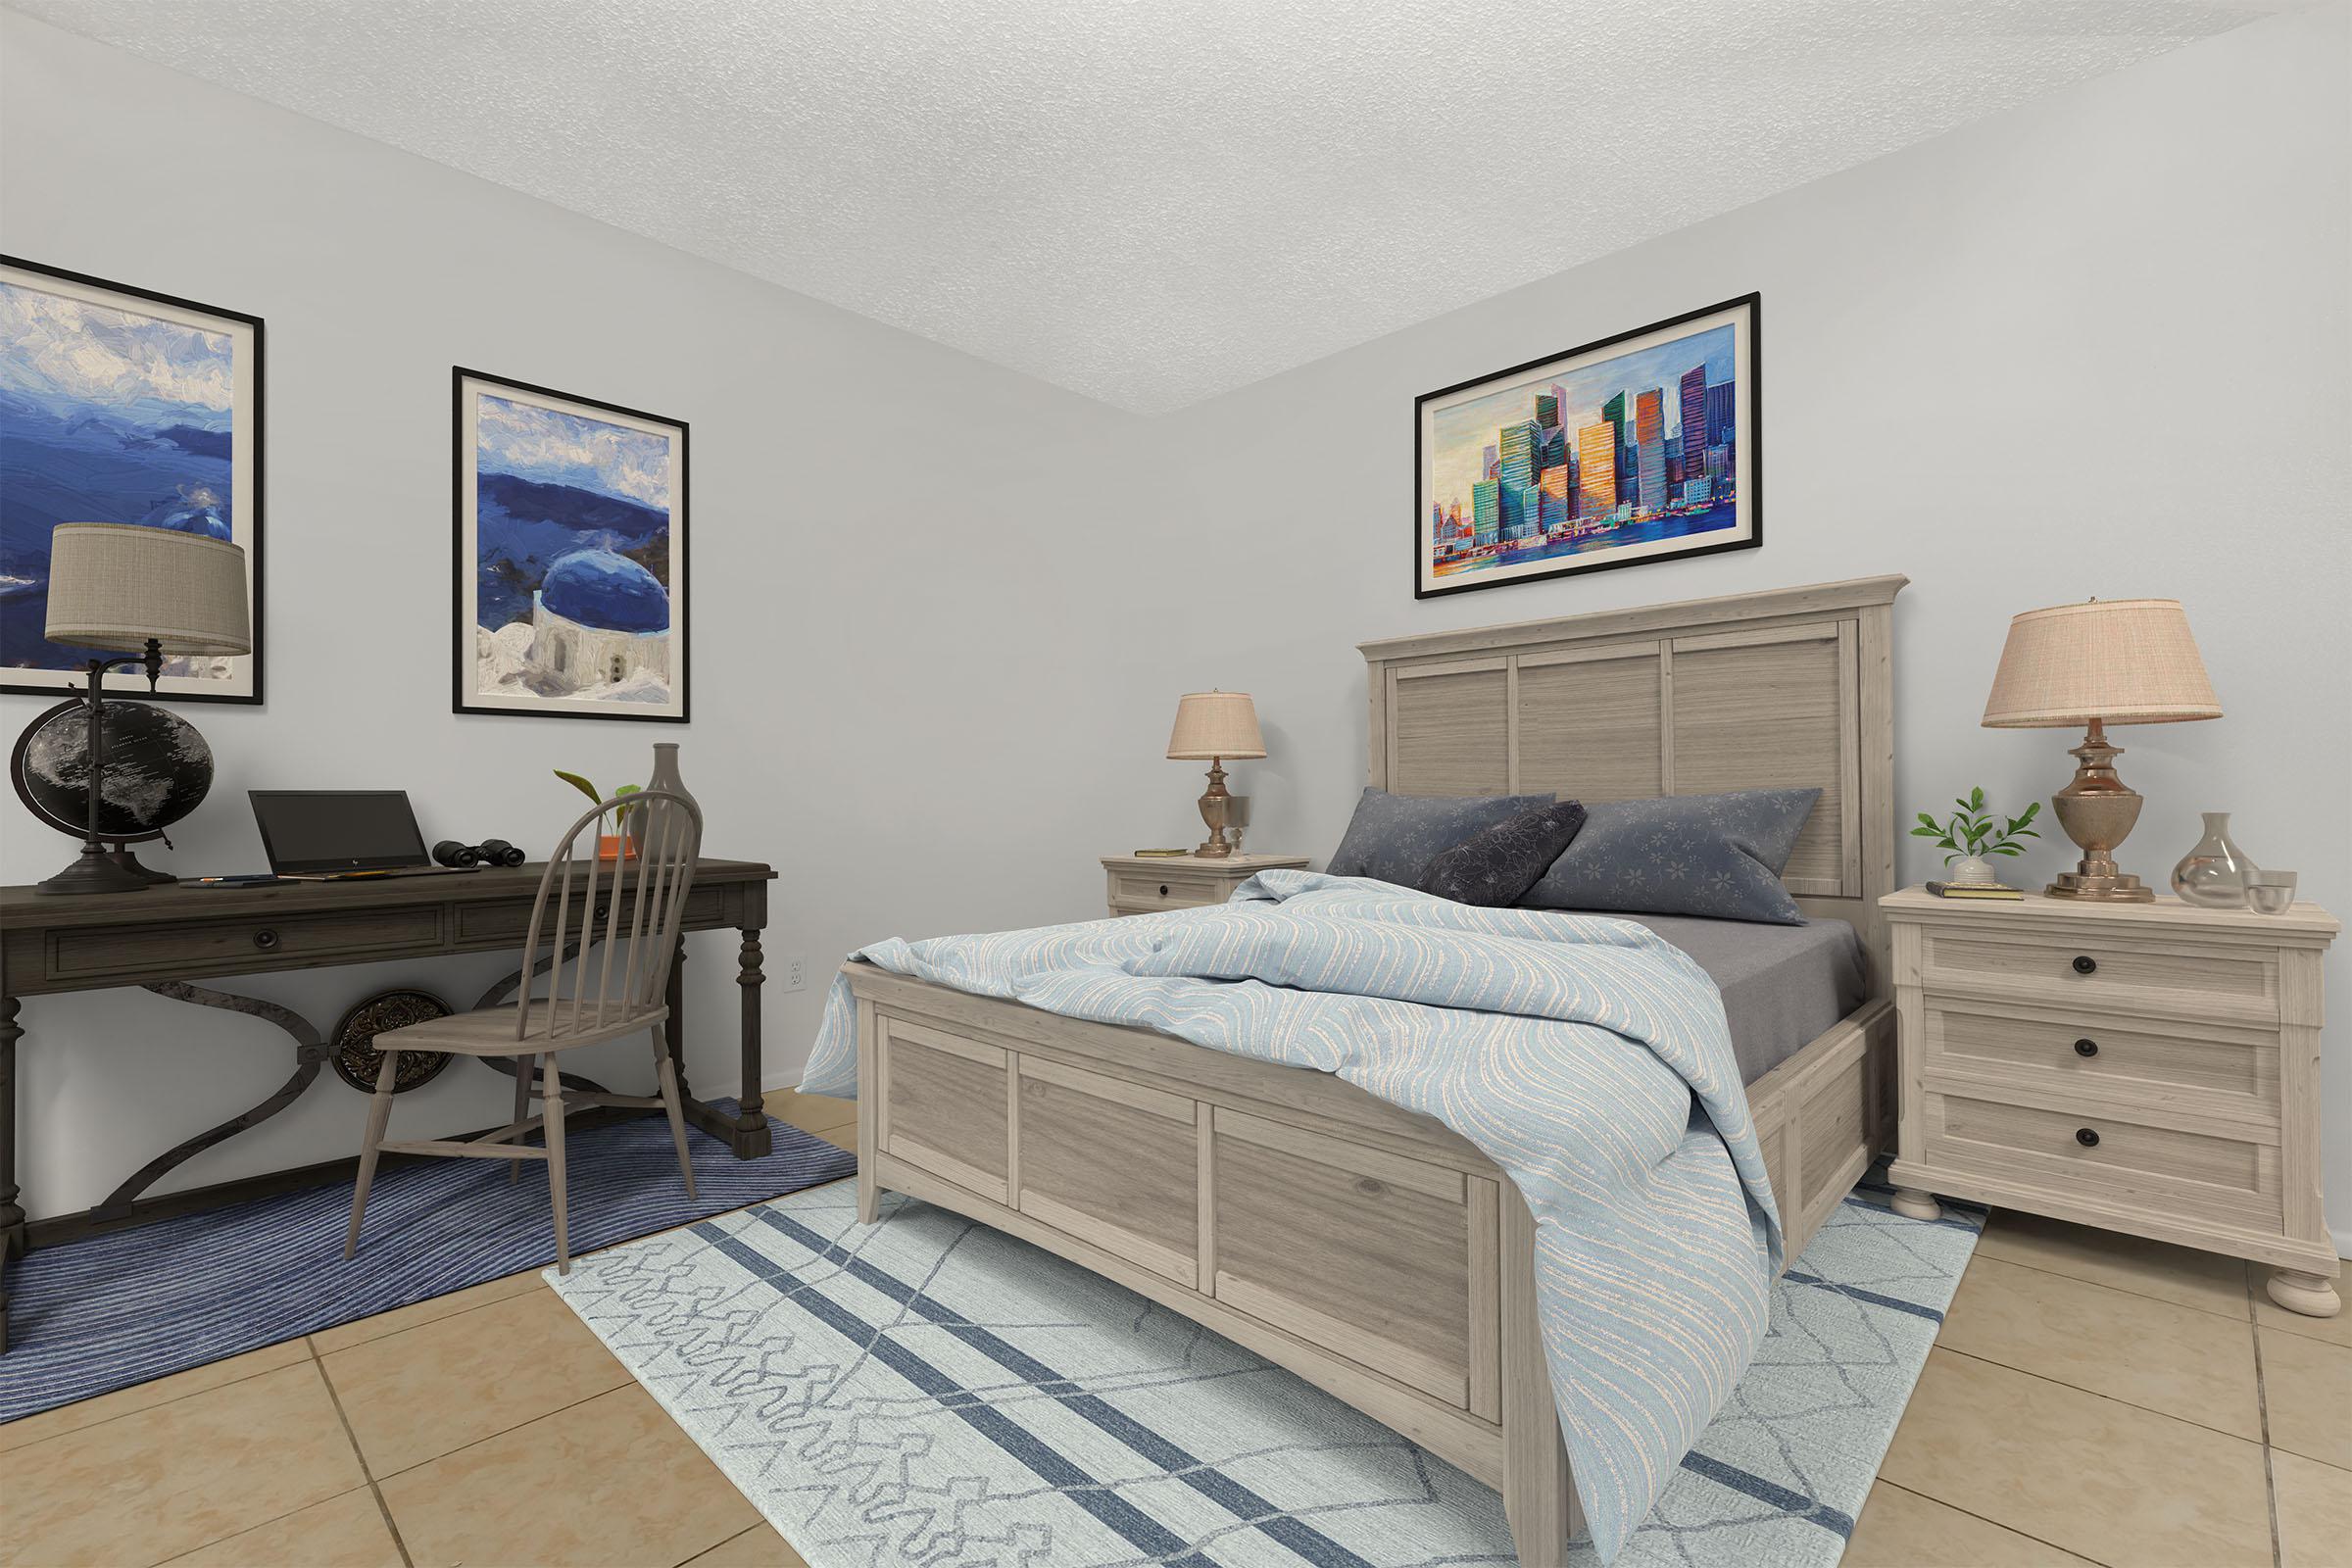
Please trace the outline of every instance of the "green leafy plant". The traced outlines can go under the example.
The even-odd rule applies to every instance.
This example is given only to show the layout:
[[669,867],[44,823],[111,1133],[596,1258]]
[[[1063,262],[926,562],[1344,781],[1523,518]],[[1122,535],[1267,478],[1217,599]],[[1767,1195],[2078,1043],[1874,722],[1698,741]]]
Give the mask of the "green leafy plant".
[[[588,779],[575,773],[555,769],[554,775],[580,791],[593,803],[601,806],[607,798]],[[620,805],[615,809],[616,824],[627,817],[634,808],[628,805]],[[614,793],[615,797],[638,793],[640,786],[631,784],[618,787]]]
[[1917,814],[1919,824],[1910,830],[1912,836],[1931,838],[1947,853],[1946,865],[1957,858],[2022,855],[2024,849],[2018,841],[2041,836],[2031,825],[2038,814],[2041,802],[2035,801],[2021,815],[2003,820],[1988,811],[1983,787],[1975,787],[1966,798],[1954,798],[1958,810],[1945,822],[1923,811]]

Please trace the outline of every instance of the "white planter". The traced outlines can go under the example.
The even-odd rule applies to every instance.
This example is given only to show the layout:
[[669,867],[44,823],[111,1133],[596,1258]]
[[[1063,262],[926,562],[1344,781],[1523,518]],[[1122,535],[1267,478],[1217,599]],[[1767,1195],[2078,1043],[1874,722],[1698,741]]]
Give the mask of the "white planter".
[[1981,857],[1962,857],[1947,862],[1946,879],[1949,884],[1964,886],[1997,885],[1998,877],[1994,867],[1988,859]]

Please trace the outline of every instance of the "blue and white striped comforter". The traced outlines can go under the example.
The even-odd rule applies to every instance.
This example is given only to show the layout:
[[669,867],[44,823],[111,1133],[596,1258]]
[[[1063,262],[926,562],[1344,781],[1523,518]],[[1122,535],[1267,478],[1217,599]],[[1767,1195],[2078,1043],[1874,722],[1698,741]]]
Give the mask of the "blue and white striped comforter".
[[[1276,869],[1253,877],[1223,906],[1032,930],[873,945],[857,956],[890,971],[1079,1018],[1141,1027],[1239,1055],[1330,1072],[1395,1104],[1430,1115],[1473,1142],[1516,1182],[1538,1221],[1537,1272],[1551,1380],[1579,1493],[1599,1557],[1613,1558],[1743,1371],[1763,1333],[1783,1236],[1715,985],[1687,955],[1633,922],[1534,910],[1478,908],[1375,882]],[[836,1096],[856,1092],[855,1009],[845,981],[837,978],[802,1089]]]

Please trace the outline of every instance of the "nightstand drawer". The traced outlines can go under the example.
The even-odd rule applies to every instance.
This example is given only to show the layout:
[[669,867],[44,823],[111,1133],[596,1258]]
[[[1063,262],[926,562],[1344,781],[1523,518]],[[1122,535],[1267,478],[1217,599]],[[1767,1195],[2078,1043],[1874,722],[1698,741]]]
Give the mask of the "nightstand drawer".
[[2114,1102],[2179,1107],[2212,1104],[2276,1125],[2279,1119],[2279,1048],[2278,1032],[2213,1023],[2175,1023],[2077,1009],[2036,1007],[1930,993],[1923,998],[1922,1062],[1929,1074],[2030,1081],[2053,1090],[2097,1096]]
[[2120,1203],[2196,1223],[2277,1231],[2281,1221],[2281,1188],[2278,1146],[2258,1136],[2233,1137],[2150,1125],[2101,1111],[2062,1109],[1932,1090],[1925,1095],[1925,1165]]
[[1119,906],[1152,909],[1189,907],[1226,902],[1227,884],[1212,878],[1186,875],[1173,871],[1165,874],[1121,872],[1111,875],[1111,897]]
[[1921,928],[1920,982],[1929,989],[1960,989],[2016,1000],[2042,1001],[2158,1015],[2204,1016],[2267,1021],[2278,1017],[2278,954],[2274,948],[2151,943],[2114,937],[2094,928],[2069,940],[1927,926]]

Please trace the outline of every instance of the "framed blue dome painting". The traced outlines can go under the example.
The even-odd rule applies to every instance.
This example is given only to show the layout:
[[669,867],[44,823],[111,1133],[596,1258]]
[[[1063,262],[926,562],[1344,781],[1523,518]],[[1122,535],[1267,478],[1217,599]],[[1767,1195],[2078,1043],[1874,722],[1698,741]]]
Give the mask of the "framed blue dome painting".
[[111,522],[199,534],[244,548],[254,651],[251,655],[167,658],[153,695],[158,699],[258,704],[263,700],[263,321],[255,317],[0,255],[0,691],[59,695],[80,688],[91,651],[46,640],[51,530],[63,522]]
[[458,367],[455,370],[454,710],[463,712],[682,722],[689,718],[688,429],[686,422]]

